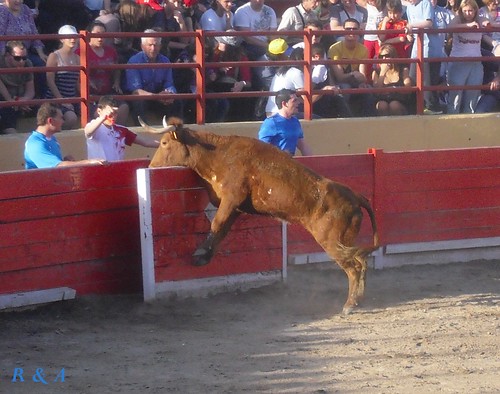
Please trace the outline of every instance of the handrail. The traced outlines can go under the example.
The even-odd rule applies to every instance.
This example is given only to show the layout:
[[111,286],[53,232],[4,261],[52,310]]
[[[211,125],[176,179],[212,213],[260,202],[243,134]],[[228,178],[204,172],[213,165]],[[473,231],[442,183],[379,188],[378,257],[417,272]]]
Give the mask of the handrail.
[[[1,73],[51,72],[64,70],[80,72],[80,97],[49,100],[58,103],[80,103],[82,107],[81,116],[82,127],[90,120],[89,106],[100,97],[90,94],[89,74],[92,67],[88,64],[87,53],[91,37],[111,38],[171,37],[189,37],[194,39],[195,45],[196,62],[185,63],[113,64],[99,67],[108,70],[117,70],[151,68],[189,68],[195,70],[196,93],[179,93],[177,99],[194,99],[196,103],[196,124],[205,124],[206,100],[216,98],[274,96],[273,92],[257,91],[207,93],[205,72],[207,68],[220,66],[219,62],[207,62],[205,58],[205,42],[208,37],[227,36],[236,36],[240,37],[262,35],[273,37],[284,37],[302,36],[304,40],[304,61],[245,61],[223,62],[229,66],[246,66],[257,67],[271,65],[287,65],[302,66],[304,70],[304,89],[299,92],[304,98],[304,117],[307,121],[312,119],[313,110],[312,95],[334,94],[330,91],[312,89],[312,67],[317,64],[382,64],[384,59],[344,60],[311,60],[312,35],[329,36],[340,36],[348,34],[362,35],[367,34],[381,34],[381,30],[337,31],[314,31],[307,29],[303,31],[276,31],[256,32],[242,31],[220,32],[197,30],[193,32],[160,32],[154,33],[132,32],[108,33],[90,33],[82,30],[76,35],[45,34],[41,35],[1,36],[0,41],[19,40],[25,41],[37,39],[46,40],[76,37],[79,39],[81,64],[79,66],[8,68],[0,69]],[[415,59],[410,58],[392,59],[394,63],[416,64],[416,75],[415,86],[391,88],[367,88],[343,89],[342,91],[349,94],[382,93],[389,90],[403,93],[416,92],[417,114],[422,114],[424,103],[423,96],[425,91],[458,90],[480,90],[488,89],[488,85],[460,86],[424,86],[424,62],[480,61],[498,62],[499,58],[492,57],[440,58],[423,58],[423,34],[480,31],[484,33],[498,32],[499,28],[490,27],[474,29],[460,27],[444,29],[413,29],[413,33],[417,34],[417,55]],[[148,96],[120,95],[121,99],[129,101],[158,99],[157,95]],[[23,100],[24,105],[39,105],[48,100],[44,99]],[[17,101],[0,101],[0,107],[19,105]],[[394,30],[393,33],[402,33],[404,30]]]

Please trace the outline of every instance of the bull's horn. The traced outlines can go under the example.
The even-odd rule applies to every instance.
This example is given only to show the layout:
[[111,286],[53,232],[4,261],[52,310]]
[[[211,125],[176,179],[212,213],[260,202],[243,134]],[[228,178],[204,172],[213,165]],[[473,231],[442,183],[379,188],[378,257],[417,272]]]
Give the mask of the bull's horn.
[[146,132],[152,133],[159,134],[172,131],[175,130],[175,126],[171,125],[166,125],[165,116],[163,122],[165,127],[163,128],[155,128],[150,126],[139,116],[138,115],[138,120],[141,125]]

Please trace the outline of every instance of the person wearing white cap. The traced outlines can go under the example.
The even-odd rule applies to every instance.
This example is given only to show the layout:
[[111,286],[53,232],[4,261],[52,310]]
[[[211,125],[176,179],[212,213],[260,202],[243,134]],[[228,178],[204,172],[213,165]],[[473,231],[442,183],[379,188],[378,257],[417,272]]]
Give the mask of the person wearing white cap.
[[[78,33],[75,27],[71,25],[64,25],[58,30],[58,34],[63,35],[75,35],[74,37],[66,37],[60,39],[61,45],[59,49],[49,54],[47,61],[47,67],[53,67],[77,66],[81,63],[79,57],[74,52],[77,46],[78,38],[76,35]],[[62,71],[52,71],[46,73],[47,77],[48,90],[45,98],[64,98],[77,97],[78,91],[79,71],[60,70]],[[61,105],[64,119],[63,128],[68,129],[77,128],[78,124],[79,104],[66,103]]]

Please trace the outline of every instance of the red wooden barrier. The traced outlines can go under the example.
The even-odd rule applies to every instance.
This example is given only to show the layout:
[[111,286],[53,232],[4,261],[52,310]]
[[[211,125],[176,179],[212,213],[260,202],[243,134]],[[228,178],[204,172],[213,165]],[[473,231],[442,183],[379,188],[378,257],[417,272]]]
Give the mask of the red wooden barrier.
[[412,242],[423,242],[490,237],[500,236],[500,148],[465,149],[391,153],[376,150],[375,167],[375,200],[377,217],[380,229],[381,240],[384,245]]
[[80,294],[137,292],[141,290],[139,225],[135,179],[136,169],[147,166],[147,160],[138,160],[99,166],[84,166],[42,170],[19,171],[0,173],[0,272],[0,294],[48,289],[63,286],[73,288]]
[[[276,280],[281,277],[280,271],[282,266],[281,245],[281,223],[269,218],[246,215],[242,215],[233,226],[229,234],[221,244],[220,250],[208,265],[201,267],[191,265],[193,253],[206,237],[210,229],[210,215],[214,209],[205,212],[210,201],[201,181],[193,171],[182,167],[175,168],[142,170],[138,177],[142,222],[151,220],[151,225],[141,228],[143,253],[143,274],[145,299],[154,299],[157,293],[167,292],[181,292],[192,287],[192,280],[198,280],[198,286],[202,287],[209,283],[200,280],[212,278],[211,284],[217,282],[223,286],[229,286],[231,281],[238,285],[244,282],[254,282],[262,279],[261,273],[266,272],[265,279]],[[147,193],[140,192],[147,187]]]
[[[230,285],[232,278],[247,280],[278,280],[281,276],[281,224],[271,219],[252,216],[241,216],[223,243],[219,254],[205,267],[190,266],[192,253],[204,239],[209,229],[209,221],[205,212],[208,200],[198,177],[186,168],[146,169],[146,159],[106,165],[0,173],[0,295],[69,286],[81,294],[138,292],[141,288],[140,247],[142,241],[143,282],[150,298],[160,291],[182,291],[189,287]],[[500,147],[436,151],[387,153],[377,150],[370,154],[303,158],[297,159],[322,174],[344,183],[370,198],[375,209],[383,248],[375,257],[375,267],[388,266],[382,261],[396,254],[401,258],[397,263],[444,262],[433,252],[449,249],[459,252],[448,261],[483,258],[498,258],[500,251]],[[307,233],[291,225],[288,247],[291,255],[316,253],[322,251]],[[366,214],[359,242],[371,243],[371,228]],[[416,261],[415,255],[424,256]]]

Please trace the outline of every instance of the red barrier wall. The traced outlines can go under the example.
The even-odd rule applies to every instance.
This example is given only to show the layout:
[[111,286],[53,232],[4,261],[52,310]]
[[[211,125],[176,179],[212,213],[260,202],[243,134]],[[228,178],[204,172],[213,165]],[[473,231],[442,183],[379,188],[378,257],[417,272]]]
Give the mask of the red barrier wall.
[[[76,289],[79,294],[139,292],[141,288],[141,238],[136,177],[136,170],[148,166],[146,159],[105,165],[55,169],[6,172],[0,174],[0,294],[67,286]],[[299,158],[304,164],[333,179],[345,183],[371,200],[376,212],[382,245],[454,240],[493,239],[500,236],[500,147],[435,151],[387,153],[375,150],[372,154]],[[184,168],[146,170],[151,176],[150,202],[152,207],[153,261],[157,265],[156,278],[161,281],[179,281],[276,270],[281,269],[281,224],[271,219],[246,216],[240,217],[222,245],[220,252],[207,267],[194,267],[190,265],[192,253],[204,239],[209,229],[209,222],[204,211],[208,201],[199,179],[192,171]],[[320,252],[321,250],[307,233],[295,226],[289,229],[289,254]],[[360,242],[371,243],[371,228],[366,214]]]
[[500,148],[487,148],[387,153],[381,151],[375,151],[375,205],[382,245],[393,244],[492,237],[500,236]]
[[147,166],[148,161],[138,160],[99,166],[84,166],[53,169],[7,172],[0,174],[0,287],[0,294],[44,289],[65,286],[75,289],[78,294],[139,292],[141,288],[139,223],[136,183],[136,169]]

